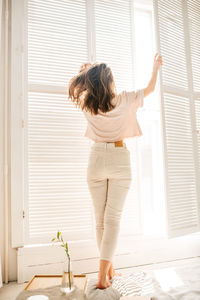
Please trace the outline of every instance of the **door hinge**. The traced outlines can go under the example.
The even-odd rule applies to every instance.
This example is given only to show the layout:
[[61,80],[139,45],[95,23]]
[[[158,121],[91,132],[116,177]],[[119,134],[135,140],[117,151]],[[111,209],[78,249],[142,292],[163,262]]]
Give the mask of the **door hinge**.
[[25,217],[25,211],[23,209],[23,214],[22,215],[24,219]]

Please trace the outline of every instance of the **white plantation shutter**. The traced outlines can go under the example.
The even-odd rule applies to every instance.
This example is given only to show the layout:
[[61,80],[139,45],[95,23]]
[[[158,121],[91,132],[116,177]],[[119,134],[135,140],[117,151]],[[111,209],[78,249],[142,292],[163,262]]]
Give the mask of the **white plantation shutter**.
[[25,184],[26,192],[25,207],[26,243],[43,242],[49,242],[59,228],[68,240],[87,239],[94,238],[94,229],[91,202],[86,180],[86,171],[90,144],[83,136],[87,124],[82,112],[67,98],[67,85],[71,77],[77,73],[81,64],[89,60],[88,53],[86,1],[82,0],[58,1],[28,0],[28,82],[29,90],[26,108],[27,118],[25,125],[27,126],[25,151],[26,151],[26,171]]
[[[95,19],[95,36],[96,60],[99,62],[105,62],[110,66],[114,77],[117,90],[119,92],[123,90],[132,91],[135,85],[134,70],[135,65],[134,60],[135,54],[133,26],[134,22],[134,9],[132,0],[116,0],[112,1],[96,0],[94,5]],[[140,233],[140,216],[139,212],[140,208],[139,203],[138,178],[136,157],[137,155],[136,141],[134,139],[131,149],[132,179],[132,183],[128,193],[123,211],[121,222],[121,230],[120,234],[127,235]]]
[[[189,21],[189,27],[188,25],[189,33],[189,38],[191,53],[191,59],[192,75],[194,95],[194,107],[195,113],[196,127],[194,131],[194,135],[195,133],[197,137],[196,151],[198,154],[198,170],[200,170],[200,2],[198,1],[193,1],[189,0],[188,2],[187,0],[187,5]],[[200,187],[198,187],[198,190],[200,194]],[[200,180],[197,181],[200,182]]]
[[88,152],[88,144],[83,141],[83,130],[86,125],[82,118],[82,112],[77,110],[72,103],[66,101],[66,96],[62,95],[45,93],[29,93],[29,99],[28,112],[29,116],[28,123],[29,132],[28,137],[28,168],[29,182],[28,197],[29,227],[29,234],[30,241],[44,241],[44,237],[53,236],[58,228],[64,232],[69,240],[73,240],[93,237],[92,213],[86,179],[86,172]]
[[194,127],[193,132],[195,145],[194,143],[196,158],[197,180],[198,206],[198,210],[200,215],[200,156],[200,54],[199,56],[200,50],[200,1],[192,1],[190,0],[185,3],[185,6],[188,12],[188,35],[191,54],[191,62],[190,60],[191,66],[192,78],[191,83],[193,87],[193,107],[194,115],[193,119],[194,123]]
[[[182,235],[193,232],[198,231],[200,227],[199,210],[200,197],[199,190],[199,174],[197,148],[196,120],[199,121],[199,104],[197,95],[199,84],[199,78],[200,62],[197,48],[199,37],[199,30],[197,26],[200,20],[200,14],[195,13],[200,9],[199,1],[185,1],[180,0],[172,1],[154,0],[154,13],[158,52],[163,58],[163,65],[160,70],[162,124],[163,130],[163,145],[165,165],[166,196],[166,200],[168,227],[168,233],[170,237]],[[195,101],[196,103],[196,114],[195,111]],[[188,23],[190,24],[189,30]]]
[[189,40],[191,52],[191,60],[193,79],[193,84],[194,92],[199,93],[200,93],[200,54],[199,56],[200,50],[200,3],[199,1],[187,0],[188,18],[189,25],[188,23],[189,29]]

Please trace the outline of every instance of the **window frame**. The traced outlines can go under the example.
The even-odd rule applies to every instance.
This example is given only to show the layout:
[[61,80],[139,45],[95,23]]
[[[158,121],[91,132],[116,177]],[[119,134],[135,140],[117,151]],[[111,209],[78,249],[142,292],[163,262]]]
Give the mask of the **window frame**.
[[[24,51],[26,33],[23,26],[26,22],[25,14],[26,8],[26,0],[12,0],[12,29],[12,57],[11,66],[12,70],[11,85],[11,215],[11,227],[12,237],[11,244],[13,248],[19,248],[17,253],[18,263],[18,282],[23,282],[30,279],[32,274],[46,270],[50,273],[52,272],[52,256],[46,254],[51,245],[50,244],[24,247],[24,190],[23,179],[26,174],[24,171],[24,144],[25,126],[26,122],[24,114],[24,104],[25,98],[24,94],[28,92],[23,84],[24,75],[23,71],[24,67],[23,60],[27,58]],[[199,234],[169,241],[164,238],[146,237],[141,238],[141,236],[135,237],[130,241],[129,237],[120,238],[118,250],[116,254],[117,256],[116,267],[121,268],[139,265],[146,263],[153,263],[166,261],[170,259],[180,259],[180,254],[173,250],[181,247],[185,250],[181,253],[181,258],[195,256],[198,254]],[[77,258],[77,272],[82,272],[82,269],[88,273],[97,271],[98,257],[97,259],[98,252],[94,240],[89,254],[81,260]],[[152,4],[148,1],[135,1],[136,7],[151,9]],[[88,50],[91,60],[95,61],[94,49],[95,39],[93,36],[92,41]],[[86,246],[85,242],[79,244],[78,255],[87,252],[88,242]],[[47,91],[47,86],[42,86],[30,85],[29,88],[33,92],[39,89],[43,92]],[[58,264],[60,263],[59,267],[62,267],[61,257],[58,257],[53,268],[57,274],[61,269],[56,269]],[[92,9],[93,0],[88,0],[88,11]],[[56,93],[65,93],[64,88],[57,88]],[[155,112],[155,120],[159,119],[158,112]],[[35,265],[32,264],[32,258],[35,254]],[[185,243],[189,245],[191,241],[193,246],[184,247]],[[88,19],[88,27],[94,21]],[[162,251],[170,246],[170,252]],[[147,121],[149,117],[145,112],[141,112],[146,116]],[[51,253],[57,255],[56,248]],[[72,246],[77,250],[77,243]],[[91,259],[89,255],[97,255]],[[133,254],[133,245],[136,250]],[[151,248],[149,253],[149,243]],[[143,252],[140,252],[142,246]],[[144,256],[146,258],[144,263]]]

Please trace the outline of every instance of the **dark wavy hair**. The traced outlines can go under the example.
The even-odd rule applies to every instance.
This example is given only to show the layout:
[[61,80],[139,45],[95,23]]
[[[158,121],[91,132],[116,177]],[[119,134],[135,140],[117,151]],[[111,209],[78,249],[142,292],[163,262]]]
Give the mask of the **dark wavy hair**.
[[105,113],[116,107],[110,101],[117,95],[113,75],[111,69],[104,63],[95,63],[86,68],[82,70],[75,76],[70,80],[68,88],[68,94],[70,99],[83,110],[88,111],[92,114],[98,114],[98,109]]

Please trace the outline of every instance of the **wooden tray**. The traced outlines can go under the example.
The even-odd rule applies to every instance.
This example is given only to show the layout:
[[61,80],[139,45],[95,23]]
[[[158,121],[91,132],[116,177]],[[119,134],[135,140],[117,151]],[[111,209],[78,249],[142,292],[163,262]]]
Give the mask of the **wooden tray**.
[[[62,275],[34,275],[33,277],[28,283],[25,287],[24,290],[33,290],[41,288],[45,288],[56,285],[61,285]],[[87,276],[84,274],[73,275],[74,283],[77,287],[85,291],[86,290],[87,280]]]

